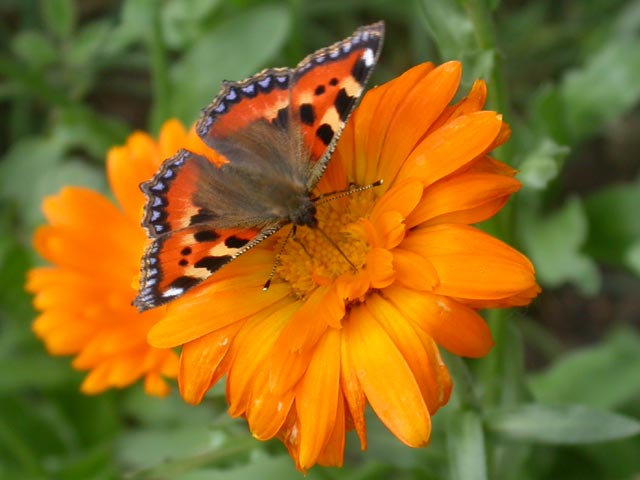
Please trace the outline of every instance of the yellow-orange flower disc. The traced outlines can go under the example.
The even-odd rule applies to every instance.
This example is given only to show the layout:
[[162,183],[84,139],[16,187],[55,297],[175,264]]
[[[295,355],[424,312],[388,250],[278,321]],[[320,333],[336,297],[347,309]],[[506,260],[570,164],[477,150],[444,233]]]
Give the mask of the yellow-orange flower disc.
[[525,256],[471,225],[492,217],[520,187],[513,170],[487,154],[507,139],[510,131],[498,113],[482,110],[487,93],[484,82],[476,82],[466,99],[450,106],[459,85],[462,67],[455,61],[437,67],[425,62],[392,81],[368,92],[349,122],[316,192],[320,194],[383,180],[384,185],[318,205],[319,226],[336,243],[356,268],[356,272],[320,232],[302,228],[284,247],[274,281],[267,292],[261,291],[288,231],[288,227],[216,273],[214,278],[169,305],[166,315],[149,331],[150,343],[161,348],[182,346],[179,380],[182,395],[189,403],[199,403],[207,390],[225,374],[230,415],[245,417],[254,436],[259,439],[281,438],[302,471],[316,464],[341,465],[346,431],[353,427],[366,447],[365,406],[368,402],[384,424],[403,442],[416,448],[429,442],[431,416],[448,400],[452,385],[437,346],[461,356],[478,357],[486,354],[492,346],[490,331],[476,309],[525,305],[539,292],[532,265]]
[[149,328],[161,318],[163,312],[159,310],[139,314],[131,304],[136,292],[141,256],[147,239],[140,220],[144,197],[138,186],[155,172],[163,160],[182,146],[197,150],[205,147],[193,133],[188,134],[177,121],[169,121],[163,126],[158,143],[145,133],[137,132],[131,135],[124,146],[112,148],[108,153],[107,168],[111,189],[119,204],[115,204],[97,192],[84,188],[66,187],[58,194],[44,199],[43,210],[48,224],[37,229],[34,238],[34,247],[52,266],[34,268],[28,273],[27,289],[34,294],[34,306],[41,312],[33,325],[33,330],[44,342],[49,352],[55,355],[75,355],[73,367],[89,372],[80,389],[86,393],[98,393],[112,387],[125,387],[143,377],[147,393],[164,396],[170,389],[163,377],[174,378],[178,371],[178,357],[172,350],[150,347],[146,339]]

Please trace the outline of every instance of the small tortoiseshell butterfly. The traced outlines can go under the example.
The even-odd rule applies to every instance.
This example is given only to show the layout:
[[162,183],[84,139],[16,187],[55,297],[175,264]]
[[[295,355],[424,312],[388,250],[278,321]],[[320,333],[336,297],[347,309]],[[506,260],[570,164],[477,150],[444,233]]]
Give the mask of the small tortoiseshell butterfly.
[[384,23],[380,22],[357,29],[349,38],[308,55],[294,68],[270,68],[240,82],[224,82],[220,93],[204,111],[196,126],[197,133],[206,144],[229,160],[219,168],[204,157],[183,149],[165,161],[152,179],[140,186],[146,197],[143,224],[152,242],[143,256],[140,289],[133,303],[141,311],[167,303],[199,284],[225,265],[286,225],[317,227],[316,210],[312,192],[325,170],[344,126],[362,93],[379,56],[383,41]]

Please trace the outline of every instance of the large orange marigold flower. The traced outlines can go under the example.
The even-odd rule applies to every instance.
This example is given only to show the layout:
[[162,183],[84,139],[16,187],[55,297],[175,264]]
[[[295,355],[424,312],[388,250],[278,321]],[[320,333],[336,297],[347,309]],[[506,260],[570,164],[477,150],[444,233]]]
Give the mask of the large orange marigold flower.
[[366,448],[365,406],[368,402],[381,420],[401,441],[416,448],[428,443],[431,417],[449,398],[452,383],[438,351],[438,345],[455,354],[472,357],[484,356],[492,346],[490,331],[475,309],[525,305],[539,292],[532,265],[525,256],[471,225],[493,216],[520,186],[512,169],[487,155],[509,137],[509,130],[498,113],[482,110],[486,95],[485,83],[476,82],[467,98],[451,106],[462,73],[459,63],[451,62],[435,68],[429,63],[415,67],[393,81],[369,91],[349,121],[317,192],[341,191],[351,184],[366,185],[384,179],[382,186],[317,205],[319,224],[357,268],[357,273],[316,229],[299,228],[296,241],[288,240],[281,255],[275,279],[267,293],[261,290],[289,230],[270,238],[216,273],[216,277],[169,305],[166,315],[150,330],[149,341],[159,348],[182,346],[179,379],[181,392],[186,401],[197,404],[212,385],[226,374],[230,415],[245,417],[254,436],[259,439],[281,438],[299,467],[303,471],[318,463],[336,466],[342,464],[346,430],[354,428]]
[[177,121],[169,121],[164,125],[157,143],[148,135],[140,132],[132,134],[124,146],[112,148],[108,154],[107,167],[110,185],[119,207],[99,193],[85,188],[67,187],[57,195],[48,197],[43,201],[43,210],[48,223],[37,230],[34,237],[35,249],[53,266],[34,268],[28,274],[27,289],[35,294],[34,305],[41,312],[33,325],[34,332],[44,341],[49,352],[56,355],[75,355],[73,367],[89,371],[81,387],[84,393],[98,393],[112,387],[124,387],[144,377],[146,392],[162,396],[170,390],[163,377],[177,376],[178,357],[173,351],[149,346],[145,338],[151,326],[161,318],[161,309],[139,314],[130,302],[135,297],[140,266],[140,258],[147,240],[140,221],[144,197],[138,185],[153,175],[163,160],[185,145],[194,149],[206,148],[193,133],[188,135]]

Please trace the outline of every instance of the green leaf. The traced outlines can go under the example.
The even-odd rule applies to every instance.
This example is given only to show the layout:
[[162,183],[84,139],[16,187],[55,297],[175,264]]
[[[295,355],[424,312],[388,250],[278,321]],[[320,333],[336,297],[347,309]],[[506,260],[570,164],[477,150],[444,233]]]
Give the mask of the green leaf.
[[208,28],[208,21],[221,3],[221,0],[170,0],[164,7],[161,14],[162,29],[166,43],[170,47],[174,49],[182,49],[186,46],[192,43],[204,34]]
[[601,281],[599,273],[594,262],[586,255],[581,250],[586,240],[587,232],[587,221],[583,206],[578,198],[570,198],[564,206],[552,214],[545,217],[537,217],[531,209],[522,211],[521,231],[522,239],[536,268],[539,279],[545,286],[556,287],[568,282],[573,283],[586,294],[594,294],[599,290]]
[[[595,408],[609,409],[622,406],[640,395],[640,336],[630,328],[618,331],[610,336],[601,344],[576,350],[562,357],[545,371],[534,375],[530,379],[530,388],[536,399],[543,403],[562,404],[580,403]],[[597,388],[594,388],[594,379],[597,379]]]
[[640,276],[640,240],[638,240],[629,247],[626,252],[624,259],[625,264],[638,276]]
[[11,45],[13,51],[15,55],[31,66],[37,68],[41,68],[51,64],[57,60],[58,54],[51,42],[43,33],[36,31],[24,31],[17,34],[12,38]]
[[[176,64],[172,74],[174,96],[171,110],[180,119],[188,125],[196,119],[200,110],[210,103],[219,90],[222,81],[226,79],[239,80],[254,73],[267,64],[283,45],[289,31],[291,20],[291,13],[285,7],[276,5],[266,5],[248,10],[226,21],[198,40],[186,53],[182,60]],[[202,74],[205,67],[207,74]]]
[[40,0],[40,6],[43,18],[49,31],[61,38],[66,38],[70,36],[74,29],[77,15],[74,0]]
[[573,138],[576,142],[592,134],[605,124],[630,109],[640,98],[640,51],[637,38],[622,37],[613,39],[599,51],[591,56],[583,68],[568,73],[563,80],[561,87],[561,94],[565,103],[566,123],[570,129]]
[[588,242],[588,251],[597,258],[611,263],[626,264],[633,268],[633,254],[628,251],[640,240],[640,216],[635,206],[640,205],[640,177],[635,181],[625,185],[610,185],[591,195],[585,201],[586,212],[589,220],[590,228]]
[[458,411],[450,416],[447,432],[447,443],[451,469],[450,479],[455,480],[484,480],[488,478],[486,461],[487,455],[484,442],[484,435],[480,418],[474,410]]
[[20,209],[26,228],[30,229],[42,222],[42,215],[40,209],[41,202],[44,197],[58,192],[61,187],[68,185],[74,185],[83,186],[101,191],[106,190],[106,184],[103,172],[91,165],[76,159],[67,159],[65,153],[66,145],[60,138],[50,137],[45,139],[39,138],[26,139],[15,144],[0,163],[0,191],[5,199],[10,199],[15,202]]
[[488,429],[507,438],[530,442],[554,445],[576,445],[610,441],[630,437],[640,433],[640,422],[635,419],[615,413],[593,409],[588,407],[576,405],[572,406],[549,406],[537,404],[526,404],[512,409],[496,411],[488,415],[486,421]]
[[556,144],[551,138],[546,137],[541,139],[536,148],[525,157],[519,167],[518,179],[527,187],[537,190],[543,190],[548,186],[549,182],[555,179],[559,173],[564,159],[569,152],[569,148],[565,146]]

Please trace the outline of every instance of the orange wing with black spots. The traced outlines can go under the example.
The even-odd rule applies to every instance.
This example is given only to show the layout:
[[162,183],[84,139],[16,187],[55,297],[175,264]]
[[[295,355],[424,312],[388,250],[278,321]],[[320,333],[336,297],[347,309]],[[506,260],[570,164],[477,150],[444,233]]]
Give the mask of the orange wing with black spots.
[[220,93],[204,111],[195,129],[205,143],[225,157],[229,162],[216,167],[204,157],[183,149],[165,162],[151,180],[140,185],[146,196],[143,224],[152,242],[143,256],[140,288],[134,304],[142,311],[164,304],[180,296],[213,275],[216,271],[287,224],[312,228],[317,227],[316,212],[312,191],[324,172],[340,135],[365,86],[379,56],[383,40],[384,24],[380,22],[359,29],[346,39],[309,55],[294,68],[270,68],[240,82],[224,82]]
[[152,242],[148,247],[142,261],[142,272],[139,292],[133,303],[142,311],[168,302],[204,281],[220,268],[281,228],[276,220],[260,227],[232,226],[240,223],[237,219],[251,216],[253,211],[240,204],[234,209],[203,193],[208,185],[216,186],[225,182],[226,166],[214,166],[206,158],[182,149],[175,156],[164,162],[161,168],[151,180],[140,185],[147,198],[143,223]]

